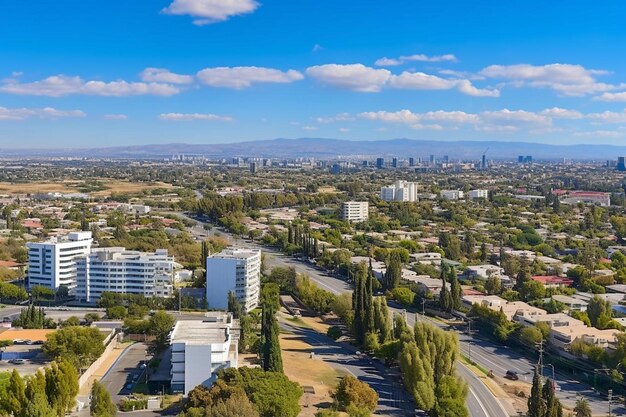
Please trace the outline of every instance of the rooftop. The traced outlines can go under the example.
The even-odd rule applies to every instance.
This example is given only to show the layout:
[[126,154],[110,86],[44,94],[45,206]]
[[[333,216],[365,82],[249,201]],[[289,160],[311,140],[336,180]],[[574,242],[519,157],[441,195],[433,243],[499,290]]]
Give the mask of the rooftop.
[[201,345],[223,343],[227,341],[229,336],[229,330],[234,327],[238,327],[238,323],[233,318],[231,313],[221,312],[208,312],[203,320],[179,320],[174,327],[171,334],[171,343],[203,344]]

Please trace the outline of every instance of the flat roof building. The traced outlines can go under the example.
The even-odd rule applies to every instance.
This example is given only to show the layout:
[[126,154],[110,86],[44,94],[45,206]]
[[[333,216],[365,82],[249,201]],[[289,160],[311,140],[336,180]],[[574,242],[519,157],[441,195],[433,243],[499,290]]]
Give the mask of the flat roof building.
[[217,309],[226,310],[228,306],[228,292],[233,292],[238,300],[247,312],[252,310],[258,306],[260,293],[261,250],[257,250],[237,248],[229,248],[207,258],[206,283],[206,297],[209,309]]
[[28,267],[27,280],[29,288],[39,285],[55,290],[62,286],[66,286],[72,295],[77,284],[77,270],[76,263],[77,259],[89,255],[93,241],[91,232],[73,232],[61,237],[54,238],[44,242],[28,242],[26,245],[28,249]]
[[232,313],[220,312],[209,312],[203,320],[178,320],[170,335],[171,363],[170,374],[172,391],[181,393],[185,396],[198,385],[209,387],[214,383],[220,370],[237,366],[238,357],[239,321],[233,318]]
[[354,222],[358,222],[367,221],[369,214],[369,203],[365,201],[348,201],[342,203],[341,210],[341,218],[344,220]]

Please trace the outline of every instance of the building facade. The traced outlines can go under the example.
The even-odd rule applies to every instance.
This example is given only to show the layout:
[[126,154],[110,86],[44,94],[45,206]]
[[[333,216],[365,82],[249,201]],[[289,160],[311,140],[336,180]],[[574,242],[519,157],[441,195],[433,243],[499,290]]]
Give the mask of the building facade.
[[398,180],[394,184],[387,186],[381,187],[380,198],[384,201],[399,201],[412,202],[417,201],[418,197],[417,188],[418,190],[417,183]]
[[369,215],[369,203],[360,201],[348,201],[343,203],[342,204],[341,211],[340,215],[343,220],[355,222],[361,222],[367,220]]
[[178,320],[170,335],[171,361],[170,375],[171,379],[171,391],[181,393],[185,396],[198,385],[209,387],[214,383],[220,370],[232,367],[237,367],[238,354],[239,326],[238,320],[234,319],[231,313],[219,312],[209,312],[203,320]]
[[464,196],[464,192],[460,190],[443,190],[439,193],[443,199],[450,200],[458,200],[463,198]]
[[482,198],[487,199],[489,195],[488,190],[480,189],[475,189],[477,190],[473,190],[469,191],[469,198],[471,199],[475,199]]
[[230,248],[207,258],[206,283],[206,297],[209,309],[228,309],[228,293],[232,291],[246,311],[251,311],[259,305],[260,287],[261,251],[257,250],[234,248]]
[[91,247],[93,241],[91,232],[73,232],[61,238],[52,239],[44,242],[28,242],[26,245],[28,249],[28,267],[27,280],[29,288],[39,285],[55,290],[62,286],[68,287],[70,294],[74,294],[77,283],[77,260],[86,256],[90,253]]
[[159,249],[152,253],[130,251],[120,247],[94,249],[89,255],[77,259],[77,282],[75,296],[79,301],[94,302],[100,298],[103,292],[108,292],[141,295],[147,297],[171,297],[173,293],[173,285],[176,270],[180,267],[166,249]]

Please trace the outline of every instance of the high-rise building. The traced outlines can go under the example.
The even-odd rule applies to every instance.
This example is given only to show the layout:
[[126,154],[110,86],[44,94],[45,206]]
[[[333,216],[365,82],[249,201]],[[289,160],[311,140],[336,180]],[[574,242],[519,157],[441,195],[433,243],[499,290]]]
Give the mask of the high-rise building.
[[26,245],[28,249],[28,265],[27,282],[29,288],[38,285],[56,290],[61,286],[66,287],[72,295],[77,284],[77,267],[76,263],[78,259],[87,256],[90,252],[93,239],[91,232],[73,232],[65,236],[42,242],[28,242]]
[[206,284],[206,296],[209,309],[228,309],[228,293],[232,291],[247,313],[257,307],[259,302],[260,284],[261,250],[257,250],[237,248],[228,248],[218,254],[207,257]]
[[361,222],[367,220],[369,215],[369,203],[365,201],[348,201],[343,203],[342,204],[341,211],[340,215],[343,220],[355,222]]
[[449,157],[448,155],[444,155],[443,159],[445,163],[448,163],[449,161]]
[[482,170],[487,169],[487,165],[486,154],[484,154],[482,155],[481,164],[481,168],[484,169]]
[[469,191],[469,198],[471,199],[475,199],[482,198],[487,199],[489,195],[488,190],[480,189],[475,189],[477,190],[473,190]]
[[200,385],[210,388],[217,378],[218,372],[226,368],[237,367],[238,357],[238,345],[240,334],[240,321],[233,318],[232,313],[220,312],[208,312],[202,320],[177,320],[170,336],[171,355],[170,376],[170,386],[172,391],[186,396],[191,390]]
[[525,161],[525,157],[523,155],[519,155],[518,158],[518,163],[524,163]]
[[393,159],[392,157],[392,166],[393,168],[397,168],[398,166],[398,160],[395,156]]
[[430,165],[434,165],[435,161],[435,159],[434,155],[431,154],[429,157],[429,161]]
[[387,186],[381,187],[380,198],[385,201],[406,201],[413,202],[417,200],[417,183],[398,180],[394,184]]
[[367,160],[363,160],[362,162],[362,166],[364,167],[368,167],[369,166],[369,162]]
[[533,161],[533,157],[530,155],[529,155],[525,157],[525,162],[528,163],[532,163]]
[[376,161],[376,168],[380,169],[384,168],[384,158],[377,158]]
[[617,164],[616,168],[617,170],[622,172],[626,171],[626,157],[622,156],[619,156],[617,160]]
[[171,297],[173,293],[173,288],[175,272],[180,267],[168,253],[167,249],[158,249],[152,253],[129,251],[122,247],[96,248],[88,255],[76,259],[77,281],[75,296],[79,301],[94,302],[101,298],[102,293],[108,292],[140,295],[146,297]]
[[254,174],[255,173],[257,172],[258,168],[258,163],[256,162],[251,162],[250,165],[250,172]]
[[409,165],[410,167],[414,167],[415,165],[415,159],[412,157],[410,157],[409,160]]

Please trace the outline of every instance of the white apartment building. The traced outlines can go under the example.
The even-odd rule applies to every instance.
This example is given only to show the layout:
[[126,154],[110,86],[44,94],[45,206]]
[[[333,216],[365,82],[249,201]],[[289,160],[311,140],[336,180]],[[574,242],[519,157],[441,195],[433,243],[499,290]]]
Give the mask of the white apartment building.
[[399,201],[412,202],[417,201],[418,197],[417,188],[418,190],[417,183],[398,180],[394,184],[387,186],[381,187],[380,198],[385,201]]
[[473,190],[469,191],[469,198],[471,199],[475,199],[482,198],[487,199],[488,197],[488,190],[480,189],[475,189],[477,190]]
[[209,309],[228,309],[228,292],[233,292],[246,311],[250,311],[258,306],[260,293],[260,281],[261,251],[257,250],[237,248],[229,248],[219,253],[208,257],[207,261],[206,282],[206,296]]
[[367,220],[369,215],[369,203],[360,201],[348,201],[343,203],[342,202],[341,213],[341,219],[354,222],[361,222]]
[[28,271],[27,276],[29,289],[37,285],[44,286],[56,290],[61,286],[67,287],[70,293],[73,294],[77,283],[77,260],[88,255],[93,241],[91,232],[73,232],[65,236],[56,238],[43,242],[28,242],[26,245],[28,249]]
[[464,196],[464,192],[460,190],[441,190],[440,194],[442,198],[446,199],[447,200],[458,200],[463,198]]
[[171,297],[173,293],[173,286],[176,270],[182,268],[168,253],[167,249],[159,249],[152,253],[127,250],[121,247],[95,248],[90,254],[77,259],[77,284],[74,296],[79,300],[89,302],[96,302],[104,292],[142,295],[146,297]]
[[209,387],[214,383],[220,370],[232,367],[237,367],[239,331],[239,322],[233,318],[232,313],[218,312],[209,312],[203,320],[178,320],[170,335],[171,361],[170,374],[172,391],[181,393],[185,396],[198,385]]

